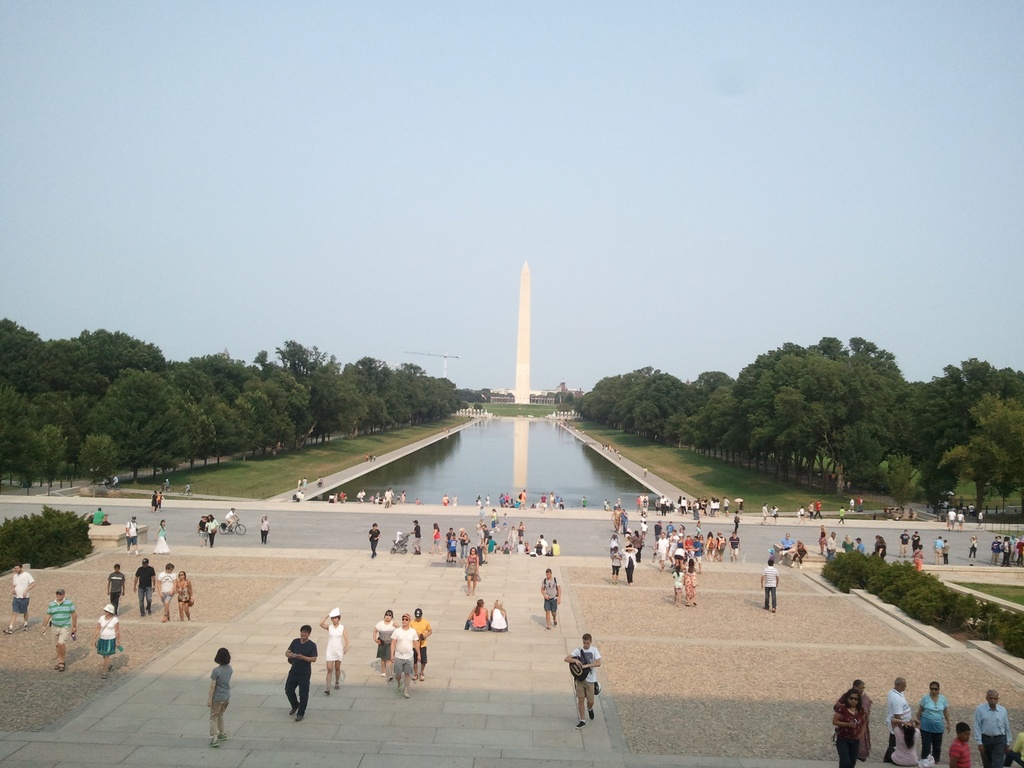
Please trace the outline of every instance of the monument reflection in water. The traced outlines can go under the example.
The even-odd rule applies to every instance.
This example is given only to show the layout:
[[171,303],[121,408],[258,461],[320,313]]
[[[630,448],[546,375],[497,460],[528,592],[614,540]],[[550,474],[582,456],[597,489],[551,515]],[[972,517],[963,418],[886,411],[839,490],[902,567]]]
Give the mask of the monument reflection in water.
[[444,495],[457,496],[461,505],[474,505],[477,495],[491,497],[492,506],[497,506],[498,495],[504,491],[515,496],[525,488],[531,504],[537,502],[541,494],[555,493],[563,498],[567,507],[579,507],[585,495],[589,506],[600,508],[606,498],[613,504],[618,497],[631,506],[632,499],[646,488],[555,424],[545,420],[515,419],[483,420],[415,453],[383,466],[341,487],[351,502],[362,489],[370,495],[390,487],[397,493],[406,492],[408,504],[418,499],[424,503],[439,504]]

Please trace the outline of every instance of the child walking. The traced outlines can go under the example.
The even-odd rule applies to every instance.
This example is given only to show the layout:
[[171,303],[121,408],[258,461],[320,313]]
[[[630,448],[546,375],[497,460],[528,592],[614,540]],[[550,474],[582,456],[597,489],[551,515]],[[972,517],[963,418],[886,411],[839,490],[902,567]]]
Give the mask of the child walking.
[[211,684],[209,692],[207,705],[210,709],[210,732],[211,738],[210,747],[219,747],[220,743],[228,738],[224,727],[224,713],[229,703],[230,697],[230,683],[233,671],[230,665],[231,657],[227,648],[220,648],[217,652],[214,660],[218,665],[211,673]]

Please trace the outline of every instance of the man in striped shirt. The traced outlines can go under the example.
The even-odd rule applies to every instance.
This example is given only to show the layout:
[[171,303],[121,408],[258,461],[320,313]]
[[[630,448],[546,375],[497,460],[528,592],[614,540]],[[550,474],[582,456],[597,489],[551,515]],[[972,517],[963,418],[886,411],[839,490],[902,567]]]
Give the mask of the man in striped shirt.
[[55,668],[59,671],[65,671],[66,651],[66,644],[69,635],[74,640],[77,629],[77,616],[74,603],[66,598],[64,589],[56,589],[56,599],[50,603],[47,609],[47,617],[44,623],[43,634],[45,635],[48,627],[53,626],[56,630],[56,644],[57,664]]
[[775,613],[777,600],[777,588],[779,580],[779,573],[775,566],[775,560],[770,558],[767,562],[767,567],[763,569],[761,580],[761,585],[764,590],[764,609]]

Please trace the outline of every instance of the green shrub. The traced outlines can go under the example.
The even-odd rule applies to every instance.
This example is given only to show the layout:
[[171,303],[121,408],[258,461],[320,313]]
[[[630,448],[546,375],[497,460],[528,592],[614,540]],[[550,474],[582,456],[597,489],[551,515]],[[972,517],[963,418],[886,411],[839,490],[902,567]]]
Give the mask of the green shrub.
[[899,605],[901,600],[908,594],[926,582],[939,582],[932,576],[922,572],[917,572],[912,563],[902,562],[897,562],[882,568],[875,568],[871,574],[866,587],[870,593],[877,595],[886,602]]
[[886,568],[886,562],[879,558],[866,556],[854,551],[854,552],[838,554],[832,561],[826,564],[823,570],[823,575],[839,589],[847,594],[851,589],[866,589],[870,578],[879,571]]
[[822,575],[844,593],[857,588],[866,589],[886,602],[897,606],[913,619],[951,631],[965,630],[982,639],[1002,642],[1006,651],[1019,657],[1024,657],[1024,614],[1006,610],[995,604],[953,591],[933,575],[916,571],[912,564],[904,562],[886,563],[879,558],[867,557],[855,552],[839,555],[824,567]]
[[85,557],[92,552],[92,545],[88,535],[89,523],[74,513],[60,511],[44,505],[41,514],[9,519],[0,525],[0,570],[5,571],[20,563],[31,563],[33,568],[43,568],[57,566]]
[[1006,651],[1018,657],[1024,656],[1024,615],[1015,612],[1005,611],[999,622],[998,637],[1002,642]]
[[950,591],[936,579],[930,579],[919,583],[901,597],[895,604],[912,618],[930,625],[941,624],[940,619],[951,596]]

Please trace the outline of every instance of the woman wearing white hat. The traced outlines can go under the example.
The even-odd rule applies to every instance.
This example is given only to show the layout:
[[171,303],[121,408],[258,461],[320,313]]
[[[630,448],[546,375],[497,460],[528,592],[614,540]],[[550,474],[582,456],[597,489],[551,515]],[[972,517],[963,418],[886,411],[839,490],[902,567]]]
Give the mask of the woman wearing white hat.
[[94,636],[93,641],[101,660],[101,679],[106,679],[112,666],[110,659],[121,645],[119,621],[115,614],[115,610],[112,604],[108,604],[103,608],[104,614],[98,621]]
[[335,607],[321,622],[320,626],[328,632],[328,641],[326,651],[326,661],[327,669],[326,674],[325,695],[330,695],[330,690],[332,671],[334,675],[334,689],[338,690],[340,686],[341,664],[344,654],[348,652],[349,640],[346,628],[340,622],[340,608]]

